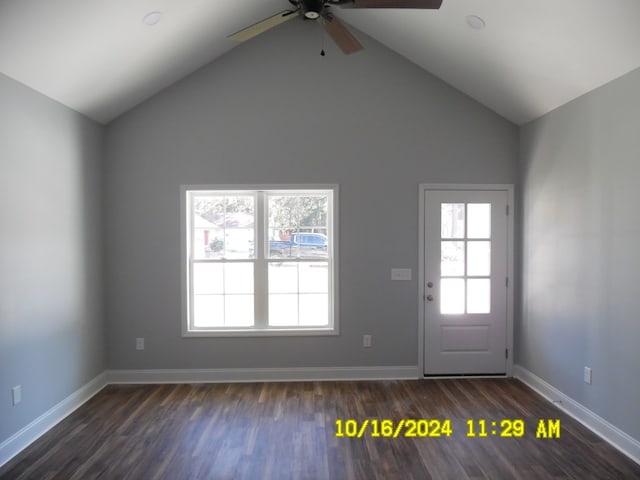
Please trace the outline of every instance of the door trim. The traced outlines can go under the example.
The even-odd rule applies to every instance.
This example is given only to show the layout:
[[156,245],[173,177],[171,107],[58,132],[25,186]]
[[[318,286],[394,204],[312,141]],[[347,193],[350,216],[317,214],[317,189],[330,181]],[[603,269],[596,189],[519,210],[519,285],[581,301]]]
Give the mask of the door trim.
[[514,321],[514,294],[516,283],[514,277],[514,184],[419,184],[419,214],[418,223],[419,229],[418,258],[418,366],[424,377],[425,320],[424,316],[425,312],[424,300],[425,294],[425,260],[424,256],[425,238],[425,202],[426,192],[431,190],[450,191],[460,190],[465,191],[471,190],[492,191],[507,191],[507,203],[509,210],[507,221],[507,273],[509,281],[507,295],[507,308],[506,343],[509,354],[506,365],[506,376],[513,376],[514,355],[513,348],[514,331],[513,327]]

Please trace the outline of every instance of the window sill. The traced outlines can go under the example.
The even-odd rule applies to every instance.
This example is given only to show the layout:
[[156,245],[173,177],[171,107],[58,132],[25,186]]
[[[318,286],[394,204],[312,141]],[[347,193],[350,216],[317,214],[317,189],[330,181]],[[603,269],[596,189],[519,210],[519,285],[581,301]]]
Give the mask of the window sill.
[[337,328],[320,328],[298,329],[277,328],[263,329],[236,329],[214,330],[192,330],[183,332],[182,337],[187,338],[218,337],[271,337],[300,336],[336,336],[340,334]]

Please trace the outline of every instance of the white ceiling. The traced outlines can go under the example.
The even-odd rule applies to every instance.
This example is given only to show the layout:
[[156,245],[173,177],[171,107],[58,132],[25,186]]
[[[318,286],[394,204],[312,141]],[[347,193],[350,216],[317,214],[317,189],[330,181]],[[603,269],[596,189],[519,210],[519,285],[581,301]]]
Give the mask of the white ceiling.
[[[333,11],[345,21],[515,123],[523,124],[563,104],[640,66],[640,0],[445,0],[439,11],[393,10],[344,10],[334,7]],[[287,0],[0,0],[0,72],[102,123],[106,123],[157,92],[225,53],[236,45],[227,35],[288,7]],[[486,21],[485,30],[473,30],[466,25],[465,17],[470,14],[478,15]],[[142,17],[152,11],[164,12],[160,23],[152,28],[143,24]]]

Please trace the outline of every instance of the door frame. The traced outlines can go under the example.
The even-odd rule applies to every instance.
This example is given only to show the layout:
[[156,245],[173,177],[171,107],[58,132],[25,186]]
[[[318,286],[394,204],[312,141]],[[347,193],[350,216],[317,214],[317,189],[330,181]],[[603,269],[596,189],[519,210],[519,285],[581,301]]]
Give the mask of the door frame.
[[511,377],[513,373],[514,356],[513,347],[514,331],[513,327],[514,319],[515,280],[514,275],[514,184],[419,184],[419,217],[418,222],[419,228],[418,257],[419,261],[418,274],[418,371],[421,372],[420,377],[424,378],[425,318],[425,257],[424,252],[425,246],[425,207],[426,193],[431,190],[450,191],[467,191],[471,190],[480,191],[505,191],[507,195],[507,275],[508,279],[507,306],[506,344],[509,353],[506,365],[506,376]]

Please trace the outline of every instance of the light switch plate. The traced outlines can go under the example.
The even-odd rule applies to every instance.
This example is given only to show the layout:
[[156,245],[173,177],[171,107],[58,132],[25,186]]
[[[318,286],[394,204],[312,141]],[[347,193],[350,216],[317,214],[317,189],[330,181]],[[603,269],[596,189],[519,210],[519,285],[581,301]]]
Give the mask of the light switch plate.
[[392,268],[391,271],[391,280],[396,281],[410,281],[412,278],[412,270],[407,268]]

